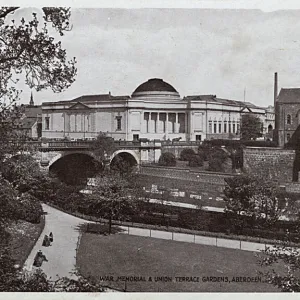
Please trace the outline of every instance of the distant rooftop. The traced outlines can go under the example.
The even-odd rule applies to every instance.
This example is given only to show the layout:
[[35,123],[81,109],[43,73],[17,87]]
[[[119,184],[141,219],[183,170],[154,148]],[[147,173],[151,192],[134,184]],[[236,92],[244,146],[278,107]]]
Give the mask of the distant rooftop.
[[300,101],[300,88],[282,88],[280,91],[279,96],[278,94],[277,100],[278,102],[293,103],[299,103]]
[[213,102],[226,105],[232,105],[242,107],[259,108],[259,107],[249,102],[240,101],[221,98],[217,98],[216,95],[194,95],[192,96],[188,96],[184,97],[184,99],[189,100],[201,101],[206,102],[206,101]]

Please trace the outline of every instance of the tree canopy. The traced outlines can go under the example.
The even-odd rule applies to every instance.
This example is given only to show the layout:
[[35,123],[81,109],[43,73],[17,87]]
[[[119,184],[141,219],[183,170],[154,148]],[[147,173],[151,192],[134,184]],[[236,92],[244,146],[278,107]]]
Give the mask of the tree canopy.
[[2,7],[0,10],[0,65],[1,72],[0,81],[0,99],[7,98],[12,101],[16,100],[19,95],[19,91],[15,87],[16,83],[20,80],[22,72],[25,76],[25,82],[30,88],[34,88],[39,91],[50,87],[54,92],[60,92],[69,87],[74,81],[77,70],[75,66],[76,62],[75,58],[67,60],[66,50],[62,48],[61,41],[55,41],[55,38],[49,34],[48,23],[63,37],[65,31],[72,30],[69,21],[71,14],[70,8],[54,7],[45,7],[39,11],[34,9],[31,18],[27,20],[23,17],[19,20],[8,20],[15,11],[19,9],[18,7]]
[[258,116],[248,113],[250,114],[246,114],[242,115],[240,132],[241,136],[241,140],[247,140],[245,141],[251,140],[255,140],[260,137],[262,136],[262,124]]

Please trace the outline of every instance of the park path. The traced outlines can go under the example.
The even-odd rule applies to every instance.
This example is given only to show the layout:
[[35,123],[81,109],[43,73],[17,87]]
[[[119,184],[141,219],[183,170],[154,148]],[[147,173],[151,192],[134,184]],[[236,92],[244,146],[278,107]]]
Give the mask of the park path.
[[[40,250],[43,252],[48,260],[48,262],[43,262],[41,268],[45,274],[53,280],[57,279],[57,274],[60,278],[66,276],[70,278],[76,278],[76,275],[69,273],[75,271],[76,259],[76,250],[80,232],[78,231],[78,225],[88,222],[81,219],[65,213],[47,205],[43,204],[43,209],[46,213],[45,218],[45,227],[36,244],[30,254],[25,263],[24,268],[30,271],[31,270],[37,268],[32,266],[35,255]],[[54,241],[50,247],[43,247],[42,245],[43,239],[45,234],[49,235],[51,231],[54,237]]]
[[[45,220],[45,227],[41,235],[26,261],[24,267],[29,271],[36,268],[32,266],[36,254],[40,249],[46,256],[49,262],[43,262],[41,268],[45,274],[53,280],[57,279],[57,276],[61,277],[66,276],[70,278],[77,278],[72,272],[75,270],[76,262],[76,249],[78,245],[80,234],[77,226],[89,222],[87,221],[70,215],[47,205],[43,204],[43,209],[46,213]],[[125,234],[170,240],[193,243],[220,247],[253,251],[260,251],[265,249],[265,244],[263,244],[211,237],[190,234],[170,232],[159,230],[152,230],[127,226],[120,226],[124,231],[120,234]],[[51,231],[54,237],[54,241],[50,247],[43,247],[42,242],[45,234],[49,234]]]

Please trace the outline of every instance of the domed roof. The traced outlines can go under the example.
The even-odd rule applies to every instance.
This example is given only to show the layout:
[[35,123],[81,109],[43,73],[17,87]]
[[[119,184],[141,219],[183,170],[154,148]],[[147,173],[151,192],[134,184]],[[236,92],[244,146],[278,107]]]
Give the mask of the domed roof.
[[142,94],[149,93],[153,93],[153,92],[178,94],[179,95],[175,88],[171,85],[165,82],[161,79],[157,78],[152,78],[138,86],[134,92],[133,92],[132,96],[139,95],[141,92]]

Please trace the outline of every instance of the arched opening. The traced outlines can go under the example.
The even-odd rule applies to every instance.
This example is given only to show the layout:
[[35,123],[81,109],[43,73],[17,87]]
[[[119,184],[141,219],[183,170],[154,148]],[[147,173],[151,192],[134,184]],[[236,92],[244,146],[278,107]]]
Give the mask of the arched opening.
[[51,165],[49,169],[50,174],[56,175],[61,181],[67,184],[85,186],[88,178],[94,177],[96,174],[100,173],[103,169],[103,165],[92,157],[87,154],[79,153],[75,153],[73,154],[69,154],[60,158]]
[[273,130],[273,126],[270,124],[268,127],[268,133],[269,133]]
[[130,173],[134,171],[135,171],[136,167],[137,167],[138,163],[135,157],[131,154],[127,152],[121,152],[116,155],[115,155],[110,164],[110,168],[113,172],[114,171],[121,173],[121,174]]

